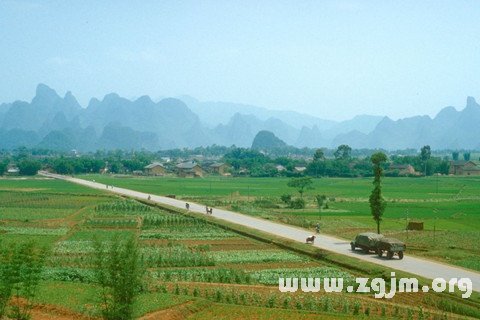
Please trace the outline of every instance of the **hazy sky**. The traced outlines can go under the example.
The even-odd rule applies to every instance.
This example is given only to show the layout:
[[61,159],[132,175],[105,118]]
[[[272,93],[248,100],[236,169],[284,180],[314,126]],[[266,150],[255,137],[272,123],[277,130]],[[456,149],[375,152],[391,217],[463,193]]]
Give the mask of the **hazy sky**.
[[147,94],[154,98],[187,94],[202,100],[230,101],[252,104],[275,109],[291,109],[330,119],[345,119],[358,114],[385,114],[395,118],[418,114],[434,114],[447,105],[463,107],[468,94],[480,100],[480,1],[417,1],[297,1],[234,0],[213,1],[27,1],[0,0],[0,102],[31,99],[39,82],[46,83],[62,95],[70,89],[84,107],[92,96],[100,98],[112,91],[129,98]]

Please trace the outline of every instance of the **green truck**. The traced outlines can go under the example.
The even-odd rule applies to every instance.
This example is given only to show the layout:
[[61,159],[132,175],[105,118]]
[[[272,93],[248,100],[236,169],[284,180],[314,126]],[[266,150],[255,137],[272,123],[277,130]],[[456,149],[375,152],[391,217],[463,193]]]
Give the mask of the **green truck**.
[[356,236],[354,240],[350,243],[352,251],[354,251],[358,248],[362,249],[365,253],[374,252],[378,254],[381,258],[386,252],[386,257],[391,260],[395,254],[400,258],[398,259],[403,259],[404,253],[406,246],[403,242],[397,239],[392,238],[388,238],[380,234],[368,232],[366,233],[361,233]]
[[406,244],[401,241],[397,239],[393,238],[389,238],[383,237],[377,242],[377,253],[379,257],[382,257],[385,252],[388,259],[392,259],[395,254],[400,258],[398,259],[403,259],[405,248],[406,250]]
[[384,237],[383,235],[375,233],[368,232],[366,233],[361,233],[356,236],[354,240],[350,243],[352,251],[355,251],[357,247],[358,248],[362,249],[363,251],[367,253],[371,251],[376,252],[377,252],[377,243],[380,239]]

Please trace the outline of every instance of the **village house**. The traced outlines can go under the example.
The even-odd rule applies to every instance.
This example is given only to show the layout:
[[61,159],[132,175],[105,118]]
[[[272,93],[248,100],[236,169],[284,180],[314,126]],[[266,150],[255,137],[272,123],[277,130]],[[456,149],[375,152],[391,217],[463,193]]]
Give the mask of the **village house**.
[[149,175],[158,176],[162,176],[166,174],[166,170],[164,166],[160,163],[158,162],[154,162],[144,167],[144,170],[145,174]]
[[408,164],[390,164],[389,169],[390,172],[398,172],[398,176],[404,176],[419,175],[419,173],[415,171],[414,167],[412,165]]
[[450,163],[449,174],[454,175],[467,175],[465,176],[472,175],[479,176],[480,174],[480,161],[468,160],[470,161],[450,161]]
[[275,167],[278,172],[282,172],[287,170],[286,169],[283,165],[276,165],[276,167]]
[[7,168],[7,174],[12,175],[20,174],[19,173],[20,171],[18,167],[13,165]]
[[224,176],[229,175],[230,175],[229,171],[230,167],[228,164],[224,163],[214,163],[210,165],[210,170],[211,168],[212,173]]
[[306,167],[304,166],[298,166],[294,167],[294,172],[299,173],[303,173],[306,169]]
[[204,175],[204,171],[196,162],[190,161],[192,162],[186,162],[180,163],[176,165],[177,173],[179,177],[203,177]]

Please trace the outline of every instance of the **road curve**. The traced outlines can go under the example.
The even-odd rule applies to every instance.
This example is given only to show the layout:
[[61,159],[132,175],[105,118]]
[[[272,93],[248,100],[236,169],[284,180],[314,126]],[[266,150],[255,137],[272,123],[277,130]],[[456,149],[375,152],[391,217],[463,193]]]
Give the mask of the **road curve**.
[[[455,278],[470,278],[473,284],[473,291],[480,292],[480,273],[441,263],[429,260],[406,255],[402,260],[395,259],[389,260],[382,258],[372,254],[366,254],[351,251],[349,241],[331,236],[323,235],[318,235],[314,245],[324,250],[370,262],[390,268],[394,270],[399,270],[420,276],[428,279],[443,278],[447,280]],[[212,216],[230,222],[269,233],[278,236],[304,243],[306,238],[312,234],[311,231],[266,220],[226,210],[214,208]],[[61,175],[41,171],[40,174],[44,176],[64,180],[92,188],[99,189],[122,195],[147,200],[149,196],[151,201],[175,207],[185,209],[186,202],[181,200],[161,196],[153,195],[128,189],[109,186],[97,182]],[[195,203],[189,202],[191,212],[205,214],[205,206]]]

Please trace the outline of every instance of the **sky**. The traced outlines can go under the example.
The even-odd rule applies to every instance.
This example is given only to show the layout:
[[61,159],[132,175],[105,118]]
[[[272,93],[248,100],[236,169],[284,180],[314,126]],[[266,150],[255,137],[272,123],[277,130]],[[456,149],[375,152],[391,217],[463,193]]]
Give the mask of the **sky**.
[[33,99],[37,83],[45,83],[62,95],[71,90],[84,108],[91,97],[101,98],[112,91],[130,99],[147,94],[154,99],[167,96],[189,95],[203,101],[226,101],[257,105],[272,109],[293,110],[327,119],[344,120],[359,114],[387,115],[394,119],[420,114],[434,115],[445,106],[464,107],[467,95],[480,99],[480,1],[447,0],[433,1],[360,1],[346,0],[290,1],[248,0],[186,1],[70,1],[0,0],[0,102]]

